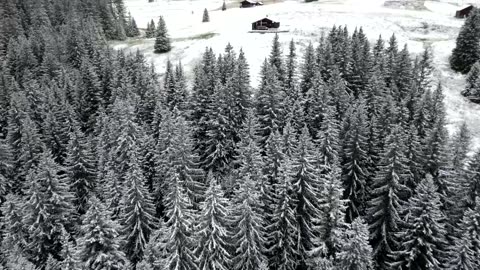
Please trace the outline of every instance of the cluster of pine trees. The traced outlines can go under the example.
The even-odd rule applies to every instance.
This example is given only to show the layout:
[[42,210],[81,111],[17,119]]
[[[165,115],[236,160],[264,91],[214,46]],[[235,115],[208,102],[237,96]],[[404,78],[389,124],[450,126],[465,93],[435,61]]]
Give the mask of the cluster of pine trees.
[[346,28],[336,27],[320,39],[318,46],[308,45],[303,56],[299,58],[293,40],[284,55],[277,35],[274,39],[271,52],[262,65],[260,86],[255,90],[250,86],[249,67],[243,51],[236,52],[229,44],[219,56],[207,48],[194,72],[193,88],[188,88],[182,65],[169,63],[162,81],[140,53],[132,54],[111,50],[104,42],[107,33],[103,19],[96,12],[98,1],[70,0],[36,1],[5,0],[0,3],[0,12],[7,9],[9,16],[0,16],[1,41],[0,60],[0,225],[1,233],[0,264],[3,269],[104,269],[108,270],[225,269],[478,269],[480,252],[480,153],[467,158],[470,136],[465,126],[451,139],[445,129],[445,112],[441,85],[431,89],[431,56],[429,50],[412,60],[407,48],[399,49],[394,35],[386,42],[381,38],[371,45],[361,28],[350,34]]

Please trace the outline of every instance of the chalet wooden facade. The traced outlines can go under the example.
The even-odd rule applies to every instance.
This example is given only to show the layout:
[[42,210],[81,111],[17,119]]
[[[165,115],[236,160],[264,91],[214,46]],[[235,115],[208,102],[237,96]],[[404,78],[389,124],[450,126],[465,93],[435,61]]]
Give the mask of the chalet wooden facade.
[[469,5],[457,11],[456,10],[455,17],[458,18],[466,18],[474,8],[474,6],[473,5]]
[[247,0],[245,0],[240,3],[240,8],[247,8],[252,7],[259,6],[263,5],[263,3],[259,1]]
[[278,29],[280,26],[280,22],[276,22],[268,18],[264,18],[262,19],[252,23],[252,30],[261,30]]

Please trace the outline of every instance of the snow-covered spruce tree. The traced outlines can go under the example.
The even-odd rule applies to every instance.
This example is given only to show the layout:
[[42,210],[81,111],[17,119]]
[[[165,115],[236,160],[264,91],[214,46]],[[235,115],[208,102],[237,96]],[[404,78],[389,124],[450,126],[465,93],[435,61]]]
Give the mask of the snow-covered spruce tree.
[[423,151],[423,146],[420,139],[418,135],[418,131],[414,124],[412,123],[407,131],[406,129],[405,144],[406,148],[405,157],[407,158],[409,170],[411,174],[410,182],[404,183],[412,190],[411,195],[419,182],[424,178],[425,172],[423,169],[424,160]]
[[152,234],[146,247],[145,252],[144,259],[136,265],[137,270],[155,270],[164,269],[167,256],[167,252],[165,244],[167,239],[169,239],[169,235],[167,234],[167,230],[164,220],[160,219],[156,230]]
[[[319,200],[319,207],[321,214],[316,218],[315,223],[314,230],[317,234],[317,236],[314,240],[316,247],[311,253],[312,255],[313,265],[317,264],[323,260],[329,261],[337,256],[337,254],[340,250],[342,230],[346,228],[347,224],[345,222],[346,201],[341,199],[343,194],[343,190],[341,180],[340,169],[337,164],[331,164],[329,170],[322,173],[322,185]],[[323,259],[319,261],[320,257]]]
[[372,249],[368,242],[369,238],[368,227],[363,220],[364,219],[358,217],[350,224],[349,228],[343,231],[340,237],[340,252],[338,252],[337,257],[335,261],[336,269],[343,270],[355,270],[372,269],[373,265],[372,256]]
[[167,60],[166,68],[164,76],[164,90],[163,97],[170,110],[173,110],[181,102],[181,98],[183,98],[180,93],[177,93],[176,77],[175,74],[174,68],[170,60]]
[[464,91],[462,91],[462,95],[463,95],[468,98],[472,101],[477,102],[480,97],[480,62],[477,61],[471,68],[467,76],[466,81],[466,86]]
[[476,207],[476,198],[480,197],[480,152],[477,151],[469,161],[467,169],[469,173],[469,177],[467,179],[465,187],[465,192],[464,196],[465,196],[466,205],[472,208]]
[[350,95],[347,91],[346,82],[341,76],[341,74],[336,65],[330,73],[330,78],[327,82],[327,87],[329,92],[331,105],[335,105],[337,112],[336,114],[339,121],[343,118],[347,108],[351,105],[352,99]]
[[118,38],[121,40],[125,39],[125,32],[128,24],[126,10],[124,2],[124,0],[112,0],[112,5],[114,9],[114,14],[116,18],[116,22],[117,26],[116,26]]
[[[312,80],[311,87],[306,93],[302,102],[301,100],[304,110],[306,123],[308,126],[313,138],[317,138],[318,133],[321,126],[321,122],[324,120],[327,109],[331,100],[330,99],[329,90],[326,86],[323,80],[319,71],[317,70],[314,75],[315,77],[310,79]],[[302,94],[298,93],[298,98],[302,98]],[[333,114],[334,118],[336,116],[336,112],[334,110]]]
[[82,126],[82,130],[89,132],[91,132],[96,122],[97,113],[102,101],[101,100],[101,87],[99,75],[96,72],[95,67],[92,62],[87,57],[83,57],[81,62],[80,69],[81,76],[83,84],[79,91],[80,99],[80,105],[83,108],[80,113],[80,121]]
[[72,240],[70,235],[64,228],[61,232],[61,237],[62,247],[61,256],[62,260],[59,263],[59,268],[58,270],[68,269],[77,270],[82,269],[79,267],[79,263],[77,251],[78,251],[76,246],[72,243]]
[[227,7],[225,1],[223,1],[222,8],[221,7],[222,11],[228,10],[227,9]]
[[405,150],[404,137],[404,133],[401,126],[397,125],[392,130],[391,134],[387,137],[384,150],[381,155],[379,169],[373,181],[371,194],[371,198],[367,212],[369,217],[368,223],[371,234],[371,242],[373,246],[373,252],[374,258],[379,269],[387,269],[389,258],[392,252],[398,249],[394,234],[400,230],[402,220],[400,214],[401,210],[402,200],[408,196],[409,190],[405,185],[411,176],[408,165],[408,161],[404,154]]
[[186,115],[187,108],[189,107],[189,95],[187,87],[187,80],[184,73],[183,64],[179,61],[175,67],[175,87],[178,99],[181,99],[177,104],[178,109]]
[[156,37],[156,25],[153,19],[151,21],[147,23],[146,33],[146,38],[151,38]]
[[202,21],[203,23],[208,22],[210,22],[210,19],[209,14],[207,9],[205,8],[203,12]]
[[[191,137],[191,130],[187,121],[181,116],[177,116],[174,123],[176,126],[174,133],[173,132],[172,144],[168,152],[169,158],[166,159],[170,161],[168,174],[170,177],[176,173],[178,174],[185,188],[189,199],[196,210],[200,209],[198,204],[204,199],[205,185],[203,184],[204,174],[200,168],[198,163],[199,157],[193,152],[193,143]],[[180,113],[176,112],[174,113],[177,115]]]
[[156,38],[154,46],[154,53],[165,53],[170,51],[172,47],[171,48],[171,43],[170,38],[168,34],[166,24],[162,16],[160,16],[160,17],[156,31],[155,36]]
[[334,170],[339,164],[340,159],[339,154],[340,150],[339,135],[339,127],[338,123],[335,118],[335,110],[333,106],[327,107],[323,118],[320,125],[320,128],[317,135],[317,139],[315,142],[317,145],[318,150],[317,154],[318,158],[318,165],[320,169],[320,172],[328,172]]
[[367,150],[368,145],[367,138],[368,132],[365,106],[363,101],[359,101],[355,108],[351,111],[351,115],[347,114],[347,118],[350,122],[346,129],[345,124],[343,128],[346,130],[342,145],[342,180],[344,188],[344,198],[348,200],[348,206],[346,214],[346,219],[349,223],[358,216],[363,216],[366,204],[366,193],[367,185],[366,180],[368,173],[366,165],[368,161]]
[[11,147],[13,155],[12,187],[12,193],[21,194],[25,184],[25,179],[28,171],[38,165],[42,150],[43,144],[39,135],[36,125],[30,117],[20,107],[18,103],[21,102],[22,96],[13,94],[9,115],[9,123],[8,127],[7,140]]
[[233,103],[230,85],[224,86],[217,82],[214,92],[214,98],[210,112],[211,120],[205,124],[207,124],[204,144],[205,149],[200,155],[201,167],[206,171],[211,171],[225,176],[231,169],[231,162],[234,157],[235,144],[234,137],[234,127],[232,109],[234,107],[229,105]]
[[72,203],[73,197],[68,188],[65,177],[61,175],[62,167],[55,163],[49,152],[44,152],[41,157],[39,167],[30,171],[27,178],[30,187],[26,194],[28,199],[23,206],[23,211],[24,215],[22,221],[25,227],[28,228],[25,240],[26,244],[25,253],[30,261],[31,261],[38,267],[43,267],[47,260],[48,256],[52,256],[56,259],[61,258],[60,255],[62,249],[61,234],[63,227],[68,227],[73,224],[72,217],[73,207]]
[[449,255],[448,257],[449,259],[447,268],[457,270],[471,270],[478,269],[480,266],[478,262],[478,255],[474,252],[472,243],[468,241],[465,237],[459,237],[461,238],[456,238],[452,245],[448,248]]
[[[11,194],[6,195],[0,209],[2,213],[1,223],[1,227],[4,234],[1,240],[1,245],[2,249],[6,250],[11,252],[16,250],[20,251],[24,250],[25,246],[25,240],[27,229],[24,225],[23,220],[23,201],[17,195]],[[2,255],[2,257],[7,257],[8,255],[5,251]]]
[[287,95],[290,100],[296,100],[296,95],[298,90],[297,87],[297,77],[296,50],[295,43],[293,39],[292,39],[289,44],[289,52],[286,61],[286,72],[285,87],[285,91]]
[[256,133],[259,125],[252,109],[248,113],[244,128],[242,129],[240,142],[237,150],[238,154],[235,161],[238,166],[236,176],[238,179],[235,185],[238,189],[235,193],[233,210],[234,224],[240,224],[239,229],[234,229],[232,239],[233,237],[235,251],[233,259],[233,265],[235,269],[258,269],[262,263],[267,261],[264,255],[265,235],[265,222],[262,216],[271,213],[271,201],[267,179],[262,175],[262,170],[264,163],[261,154],[261,150],[258,146],[258,137]]
[[413,81],[412,66],[412,61],[406,43],[404,47],[398,54],[394,79],[398,92],[398,101],[403,101],[406,97]]
[[414,196],[410,198],[403,211],[408,214],[405,217],[402,229],[395,235],[400,248],[399,250],[393,253],[392,258],[393,258],[392,267],[400,267],[403,269],[444,269],[444,263],[447,258],[446,249],[446,242],[445,217],[440,209],[441,203],[437,188],[431,176],[427,175],[426,179],[419,183],[416,189]]
[[282,83],[283,85],[285,78],[285,69],[283,61],[282,48],[280,43],[278,34],[275,34],[272,44],[272,46],[269,58],[269,64],[274,67],[277,75],[277,77]]
[[162,216],[165,205],[165,197],[170,191],[170,187],[175,179],[175,177],[179,177],[188,195],[190,202],[198,209],[198,204],[203,198],[204,188],[201,183],[203,178],[203,172],[199,167],[199,157],[193,150],[193,142],[191,138],[192,130],[188,127],[188,123],[179,113],[177,109],[173,112],[164,109],[161,114],[163,119],[160,123],[158,129],[159,134],[156,143],[156,147],[154,159],[155,167],[155,176],[152,184],[157,211],[157,216]]
[[11,190],[12,183],[11,180],[11,174],[13,167],[13,154],[9,145],[6,140],[2,139],[0,133],[0,202],[5,202],[5,197]]
[[126,187],[125,199],[122,202],[123,212],[121,218],[121,234],[124,240],[124,249],[126,254],[130,261],[134,265],[143,259],[144,251],[152,231],[155,229],[157,221],[155,217],[155,207],[150,194],[145,185],[145,178],[139,164],[139,157],[137,149],[133,149],[129,162],[129,169],[124,179]]
[[105,37],[110,40],[113,40],[117,38],[116,25],[116,24],[111,4],[106,0],[100,0],[98,6],[98,10],[97,10]]
[[127,24],[126,33],[127,37],[135,37],[140,35],[140,34],[135,18],[132,17],[130,11],[127,16]]
[[119,225],[109,217],[111,213],[96,197],[91,197],[89,209],[86,214],[81,226],[82,237],[78,239],[79,255],[80,264],[83,268],[92,269],[118,270],[125,269],[129,264],[125,254],[121,249],[121,241],[119,237]]
[[296,195],[292,183],[292,167],[289,159],[282,161],[278,169],[278,177],[275,183],[274,204],[274,209],[270,218],[271,222],[266,228],[269,233],[267,234],[269,246],[268,253],[270,269],[289,270],[295,270],[298,264],[298,253],[299,241],[298,243],[299,228],[295,213],[297,206]]
[[449,148],[453,151],[449,152],[452,154],[452,163],[454,167],[458,167],[460,168],[464,165],[467,160],[467,155],[470,150],[472,136],[470,131],[466,123],[464,121],[457,132],[453,137],[449,144]]
[[[249,110],[247,116],[244,126],[241,131],[241,139],[237,146],[237,154],[234,161],[237,168],[238,181],[236,184],[235,188],[238,188],[242,183],[244,177],[250,178],[255,185],[256,188],[262,188],[262,194],[258,194],[259,198],[265,199],[266,192],[263,188],[268,187],[265,177],[262,173],[262,169],[266,166],[261,154],[261,150],[258,144],[259,138],[257,134],[258,130],[258,121],[253,110]],[[243,200],[238,201],[242,202]]]
[[197,264],[196,257],[194,253],[195,242],[194,234],[192,230],[194,221],[196,216],[192,210],[192,206],[184,187],[185,184],[182,180],[180,175],[175,172],[170,181],[170,185],[168,193],[165,198],[166,212],[167,221],[166,227],[163,231],[165,234],[163,241],[161,241],[158,248],[155,252],[159,252],[165,254],[165,258],[155,258],[155,265],[161,265],[168,269],[177,269],[182,270],[197,269]]
[[259,269],[261,265],[267,261],[264,255],[264,246],[265,242],[264,233],[264,223],[262,215],[261,194],[260,192],[261,184],[255,181],[255,179],[246,173],[240,180],[241,182],[240,187],[235,196],[235,203],[233,211],[233,224],[236,224],[232,235],[233,245],[235,252],[232,259],[233,269],[252,270]]
[[231,255],[229,252],[231,245],[229,241],[229,236],[228,225],[232,222],[227,200],[224,196],[220,186],[210,171],[207,177],[207,182],[210,185],[206,192],[206,196],[205,200],[202,204],[202,209],[200,213],[196,235],[199,241],[195,253],[198,259],[197,266],[199,269],[212,270],[224,270],[231,269]]
[[[111,167],[114,171],[115,176],[118,177],[117,182],[119,190],[110,189],[109,193],[111,194],[110,199],[117,198],[111,202],[110,209],[112,210],[114,219],[118,218],[121,210],[120,199],[124,198],[123,191],[120,190],[125,188],[126,181],[126,177],[130,169],[130,161],[133,160],[139,145],[137,138],[141,138],[144,132],[141,126],[137,123],[133,105],[131,100],[127,100],[117,99],[113,105],[112,111],[115,115],[114,122],[116,126],[112,128],[115,133],[113,139],[114,141],[113,150],[108,154],[112,156],[108,159],[112,161]],[[118,194],[119,191],[123,192]]]
[[231,88],[232,92],[229,94],[233,95],[233,107],[232,111],[233,115],[233,125],[235,136],[236,136],[235,141],[238,142],[239,138],[239,132],[241,127],[244,123],[247,116],[248,109],[252,106],[250,82],[249,67],[245,57],[244,51],[240,50],[237,60],[235,61],[235,65],[233,69],[233,73],[231,81]]
[[191,100],[189,101],[190,107],[189,117],[188,119],[193,125],[193,138],[195,143],[194,150],[200,155],[206,151],[206,134],[208,129],[208,125],[213,116],[212,110],[214,98],[215,84],[218,82],[217,77],[216,59],[212,49],[206,48],[201,62],[194,69],[194,79]]
[[308,91],[312,88],[313,80],[315,77],[315,71],[317,68],[316,63],[315,52],[312,44],[310,43],[307,48],[304,54],[303,59],[303,64],[301,67],[301,75],[300,86],[301,92],[305,94]]
[[22,255],[20,250],[16,249],[17,250],[9,250],[6,255],[5,261],[6,269],[13,269],[30,270],[34,270],[38,269],[35,265],[28,260]]
[[432,80],[433,70],[434,69],[432,64],[433,58],[431,48],[425,48],[425,49],[421,56],[420,57],[416,73],[418,74],[415,76],[416,82],[419,88],[419,96],[421,96],[430,86]]
[[464,213],[462,220],[458,224],[456,228],[456,234],[453,238],[453,243],[449,250],[448,265],[449,269],[477,269],[480,265],[478,258],[480,254],[480,200],[478,197],[476,205],[473,209],[468,208]]
[[436,183],[440,193],[446,195],[447,184],[443,181],[446,178],[440,177],[441,173],[444,177],[445,175],[448,163],[447,145],[447,134],[444,125],[443,126],[444,121],[438,121],[435,125],[432,130],[430,130],[424,142],[424,155],[425,159],[424,168],[426,172],[432,175]]
[[299,244],[298,248],[299,254],[299,266],[306,267],[309,262],[309,251],[316,247],[314,241],[315,235],[313,228],[315,218],[321,215],[318,201],[319,197],[320,181],[317,170],[314,164],[315,160],[315,147],[312,142],[308,129],[306,125],[302,130],[298,140],[298,144],[295,148],[292,158],[292,164],[291,175],[293,188],[297,198],[296,213],[298,225],[298,234]]
[[388,46],[385,50],[385,78],[387,85],[387,87],[391,87],[395,82],[395,78],[396,74],[395,73],[397,68],[396,68],[398,56],[398,42],[396,37],[393,33],[389,40],[388,45]]
[[68,147],[67,157],[66,161],[67,177],[70,184],[70,188],[75,197],[74,204],[77,210],[78,214],[82,215],[88,210],[88,201],[94,190],[95,186],[95,171],[94,156],[90,145],[85,136],[77,126],[70,134],[70,139]]
[[456,46],[452,52],[450,59],[450,65],[453,70],[464,74],[469,72],[472,65],[480,59],[480,10],[476,8],[474,8],[466,20],[460,31],[456,41]]
[[282,121],[284,116],[283,99],[284,98],[281,89],[281,83],[278,79],[274,68],[265,60],[262,67],[261,76],[261,82],[260,87],[256,95],[256,110],[260,125],[260,129],[259,133],[261,137],[260,142],[261,147],[264,148],[267,138],[276,130],[281,129]]

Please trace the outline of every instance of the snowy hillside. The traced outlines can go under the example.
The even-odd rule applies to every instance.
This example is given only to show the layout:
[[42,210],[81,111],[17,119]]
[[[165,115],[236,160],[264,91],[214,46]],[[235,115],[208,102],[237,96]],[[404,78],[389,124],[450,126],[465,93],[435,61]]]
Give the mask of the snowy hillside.
[[[309,3],[301,1],[268,1],[264,6],[246,9],[239,9],[235,2],[227,2],[230,8],[226,11],[219,10],[223,1],[201,0],[158,1],[153,3],[147,3],[147,0],[127,0],[125,4],[136,20],[140,28],[145,28],[149,20],[157,21],[160,15],[164,16],[170,35],[173,40],[173,49],[169,54],[157,55],[153,54],[153,40],[130,40],[126,42],[114,44],[116,49],[140,50],[156,65],[159,72],[163,72],[167,58],[173,61],[182,61],[188,73],[207,46],[213,48],[217,53],[222,51],[228,42],[237,49],[241,48],[245,51],[250,67],[253,85],[257,85],[260,65],[269,52],[272,38],[272,34],[262,34],[248,33],[252,22],[267,16],[281,23],[280,29],[290,31],[279,35],[285,49],[291,38],[295,41],[301,53],[309,42],[317,40],[322,31],[330,29],[334,25],[347,25],[350,31],[362,26],[373,43],[380,35],[387,39],[394,33],[401,44],[407,44],[411,53],[418,54],[427,46],[431,46],[434,54],[435,78],[443,83],[445,90],[449,130],[453,132],[463,121],[467,122],[475,136],[474,143],[477,148],[480,144],[480,106],[470,103],[459,94],[465,84],[462,76],[451,71],[448,66],[448,59],[463,20],[455,19],[453,15],[460,5],[468,1],[425,1],[422,8],[418,10],[394,8],[385,6],[384,0],[326,0]],[[208,8],[210,15],[210,23],[201,23],[203,8]]]

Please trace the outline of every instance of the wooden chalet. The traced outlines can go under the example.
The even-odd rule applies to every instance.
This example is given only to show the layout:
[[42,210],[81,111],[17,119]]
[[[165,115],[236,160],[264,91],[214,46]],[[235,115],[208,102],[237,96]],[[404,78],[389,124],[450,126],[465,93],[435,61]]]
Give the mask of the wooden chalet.
[[473,5],[469,5],[461,9],[456,11],[455,16],[457,18],[466,18],[474,8],[474,6]]
[[280,22],[276,22],[268,18],[264,18],[262,19],[252,23],[252,30],[261,30],[278,29],[280,26]]
[[240,8],[247,8],[252,7],[259,6],[263,5],[263,3],[259,1],[247,0],[245,0],[241,2]]

